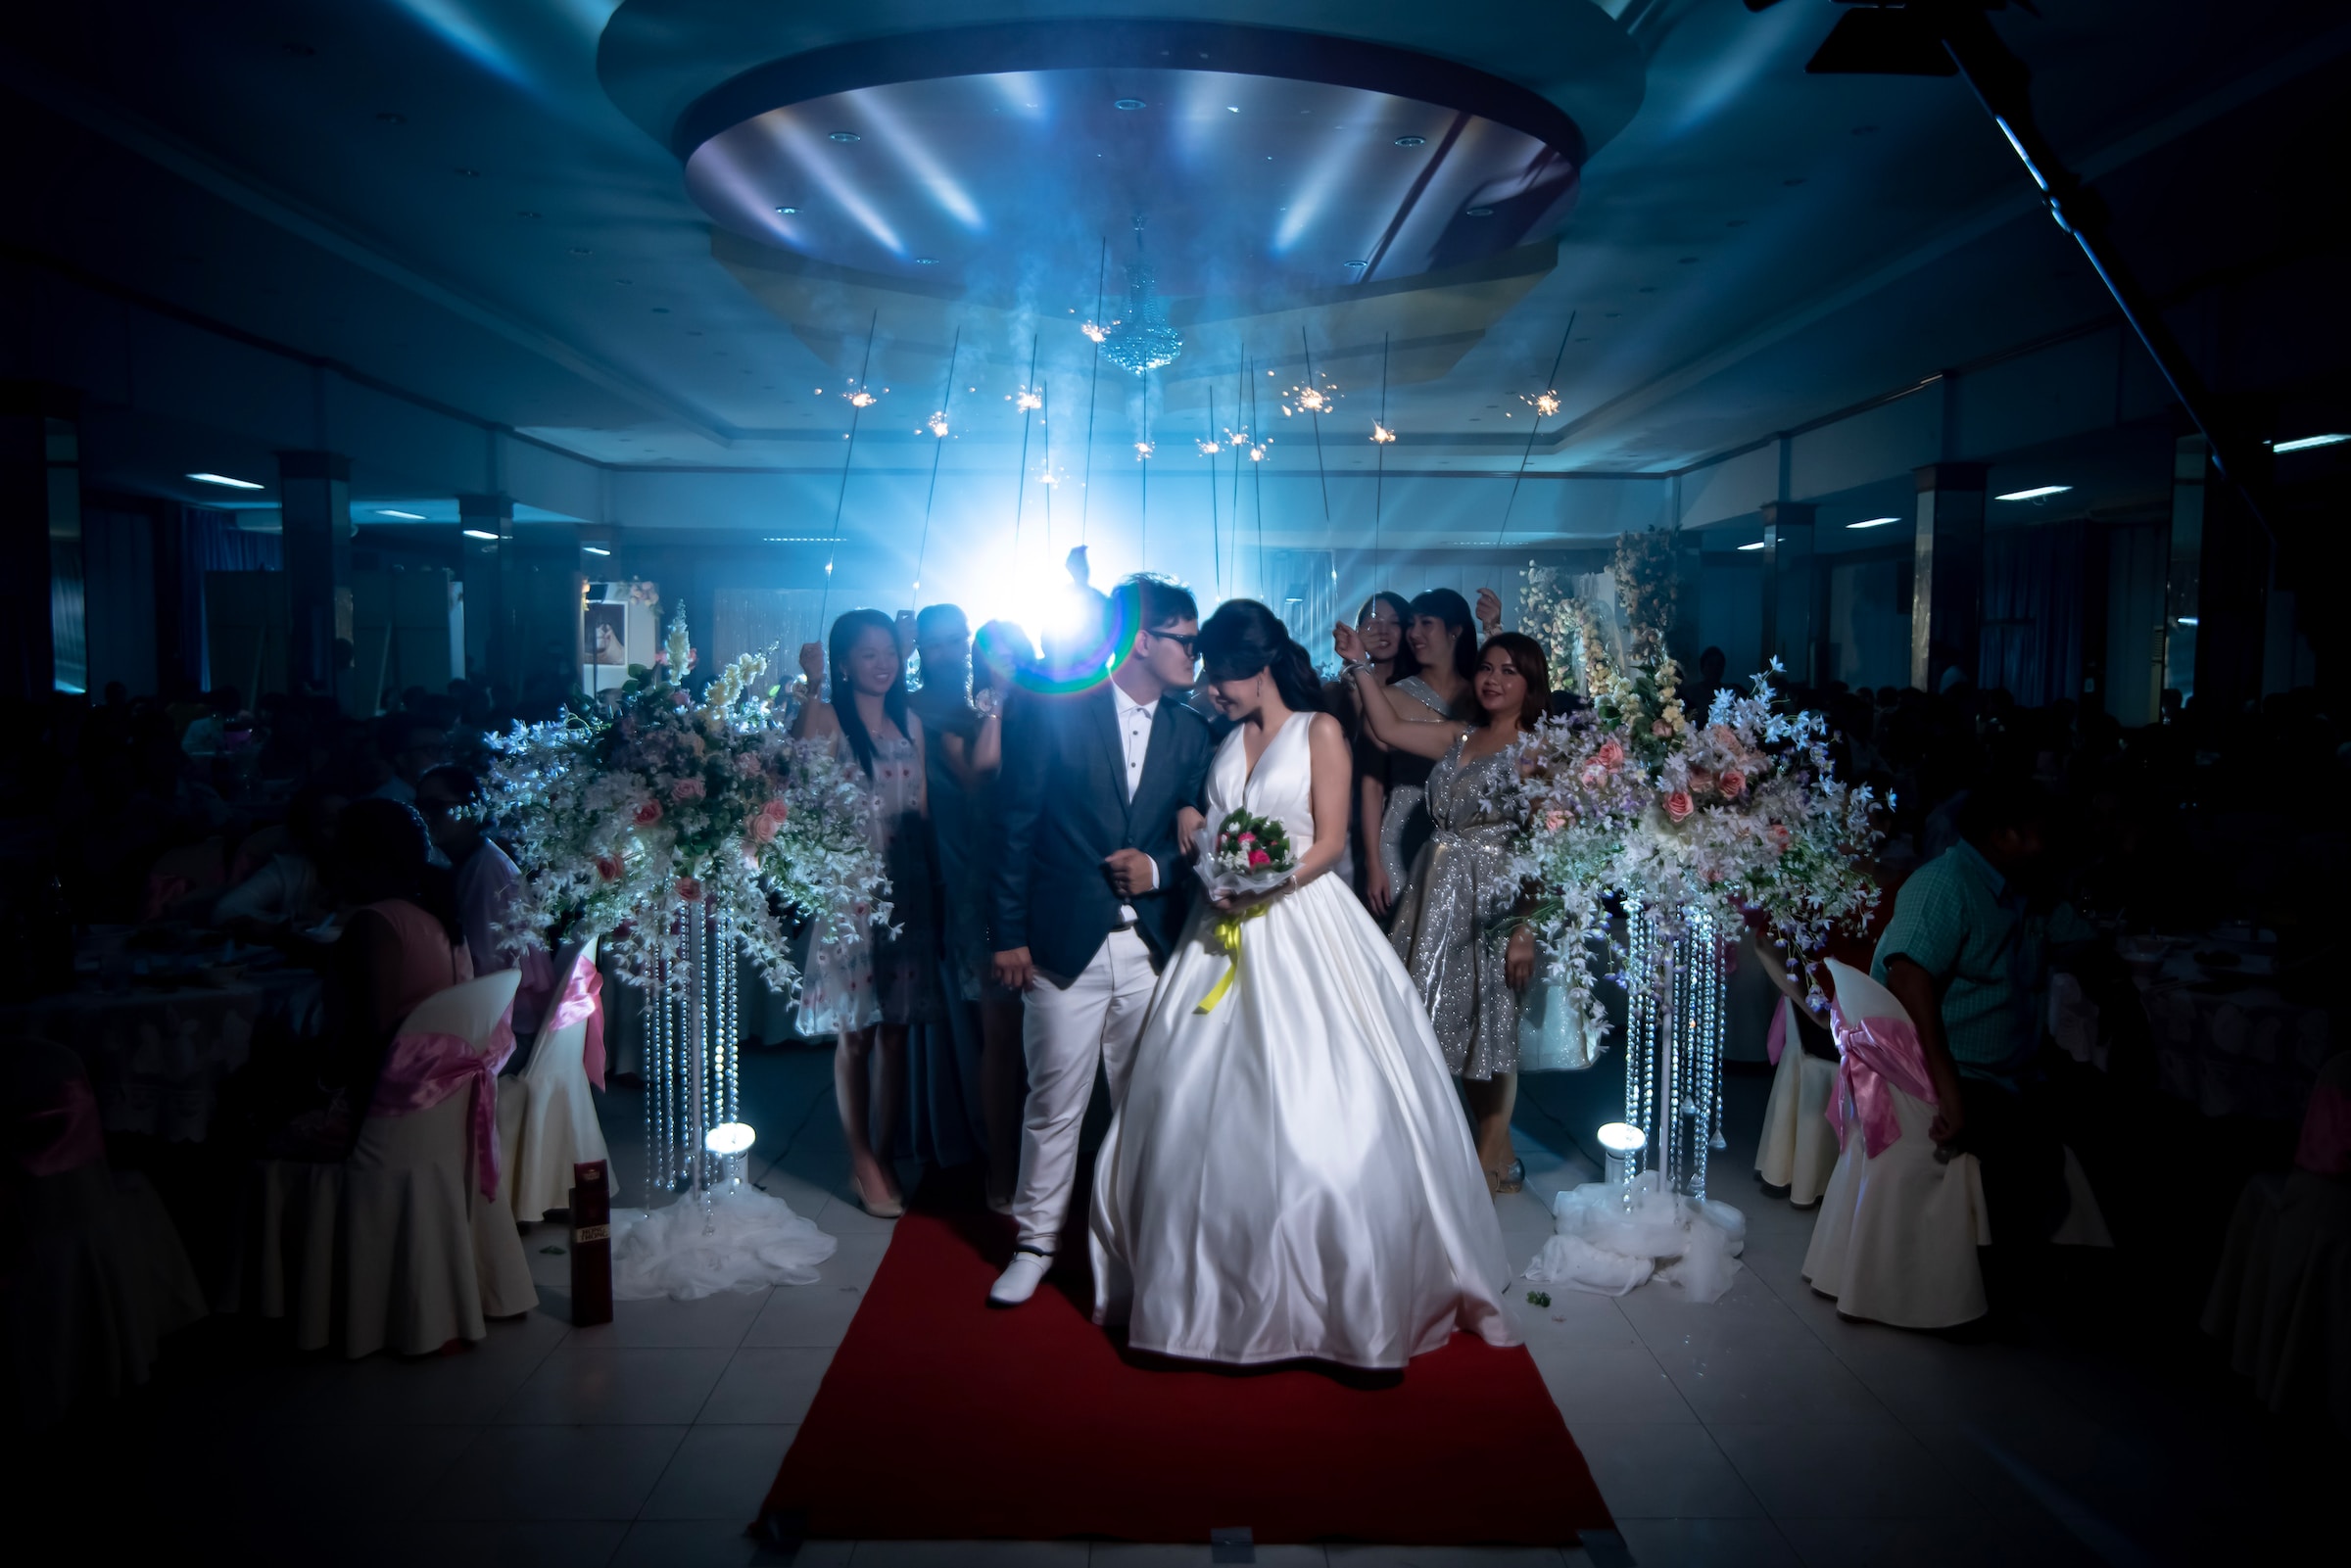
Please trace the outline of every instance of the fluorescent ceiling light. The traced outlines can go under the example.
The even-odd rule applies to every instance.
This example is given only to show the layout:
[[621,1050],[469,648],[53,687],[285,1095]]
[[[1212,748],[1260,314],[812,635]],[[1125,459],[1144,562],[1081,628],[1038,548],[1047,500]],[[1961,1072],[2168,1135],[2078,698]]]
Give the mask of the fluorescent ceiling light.
[[266,488],[261,484],[210,472],[196,472],[185,475],[189,480],[246,491],[259,491]]
[[2193,627],[2199,625],[2199,617],[2181,617],[2177,618],[2176,624],[2181,626]]
[[585,552],[599,556],[609,556],[611,552],[610,548],[589,545],[583,545],[582,547]]
[[500,537],[497,533],[493,532],[470,528],[462,529],[464,537],[482,541],[497,542]]
[[377,508],[377,514],[381,516],[413,521],[421,521],[426,520],[423,515],[402,510],[383,508]]
[[1993,499],[2002,501],[2019,501],[2035,499],[2069,492],[2074,487],[2063,485],[2045,485],[1997,496]]
[[1758,541],[1743,545],[1736,547],[1742,551],[1750,551],[1760,550],[1765,547],[1764,542]]
[[2340,444],[2351,440],[2351,434],[2329,433],[2310,436],[2271,444],[2274,452],[2281,453]]
[[1901,521],[1897,516],[1882,516],[1870,519],[1858,521],[1846,525],[1850,529],[1866,529]]

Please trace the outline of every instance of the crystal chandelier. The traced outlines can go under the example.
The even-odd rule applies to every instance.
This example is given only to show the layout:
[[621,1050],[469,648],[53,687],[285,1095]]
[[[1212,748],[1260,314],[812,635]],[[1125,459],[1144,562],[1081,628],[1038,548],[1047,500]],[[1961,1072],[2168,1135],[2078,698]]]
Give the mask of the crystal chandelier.
[[1173,362],[1181,354],[1182,338],[1168,322],[1166,303],[1153,291],[1154,274],[1142,248],[1143,214],[1135,214],[1136,257],[1128,265],[1128,299],[1125,314],[1110,323],[1098,340],[1106,356],[1115,364],[1138,376]]

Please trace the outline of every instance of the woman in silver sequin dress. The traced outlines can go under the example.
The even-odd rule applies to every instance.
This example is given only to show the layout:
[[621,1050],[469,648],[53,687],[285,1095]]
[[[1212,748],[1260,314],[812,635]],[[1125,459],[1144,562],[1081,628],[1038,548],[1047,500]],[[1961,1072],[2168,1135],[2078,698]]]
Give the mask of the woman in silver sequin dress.
[[[1463,1082],[1489,1182],[1497,1192],[1519,1190],[1524,1170],[1511,1152],[1509,1124],[1515,1098],[1520,998],[1533,975],[1535,953],[1531,931],[1521,925],[1503,936],[1494,927],[1522,903],[1524,890],[1508,876],[1508,843],[1515,824],[1485,809],[1483,803],[1516,756],[1516,740],[1540,720],[1549,703],[1548,664],[1538,644],[1518,634],[1501,633],[1490,639],[1478,657],[1473,688],[1479,722],[1399,720],[1390,709],[1367,706],[1367,725],[1396,753],[1435,759],[1425,794],[1433,829],[1398,903],[1390,938],[1420,993],[1449,1065]],[[1339,637],[1341,656],[1350,657],[1350,636]]]

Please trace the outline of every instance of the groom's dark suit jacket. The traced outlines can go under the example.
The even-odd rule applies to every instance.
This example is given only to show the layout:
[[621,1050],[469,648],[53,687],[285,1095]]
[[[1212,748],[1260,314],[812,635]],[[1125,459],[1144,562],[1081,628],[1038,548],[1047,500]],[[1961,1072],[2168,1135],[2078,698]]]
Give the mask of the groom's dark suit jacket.
[[1155,712],[1144,767],[1131,803],[1126,789],[1127,763],[1109,683],[1071,697],[1019,693],[1006,714],[991,896],[991,943],[996,952],[1027,946],[1039,969],[1066,983],[1082,972],[1120,922],[1120,898],[1110,889],[1103,859],[1121,848],[1139,848],[1158,865],[1158,891],[1132,899],[1138,934],[1161,959],[1173,948],[1188,906],[1191,878],[1179,868],[1176,817],[1181,805],[1201,806],[1214,746],[1207,722],[1172,692],[1162,697]]

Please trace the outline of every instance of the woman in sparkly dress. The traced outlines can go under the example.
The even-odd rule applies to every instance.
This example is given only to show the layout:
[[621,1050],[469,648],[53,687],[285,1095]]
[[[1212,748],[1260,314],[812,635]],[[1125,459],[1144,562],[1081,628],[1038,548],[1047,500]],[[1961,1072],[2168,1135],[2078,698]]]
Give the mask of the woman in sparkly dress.
[[[939,1021],[938,937],[927,816],[925,729],[908,707],[903,658],[890,618],[877,610],[861,609],[838,617],[830,632],[831,701],[804,705],[798,727],[806,737],[833,736],[836,753],[863,780],[877,801],[872,832],[888,874],[892,929],[862,928],[854,937],[813,946],[805,966],[797,1027],[803,1035],[837,1034],[836,1084],[857,1200],[871,1213],[888,1218],[902,1212],[902,1196],[888,1160],[904,1097],[907,1026]],[[826,674],[826,653],[811,642],[800,653],[813,691]]]
[[[1521,904],[1523,890],[1508,874],[1509,842],[1514,824],[1484,806],[1516,758],[1516,740],[1542,718],[1549,700],[1548,664],[1538,643],[1516,633],[1490,637],[1476,661],[1473,688],[1479,722],[1404,719],[1364,691],[1367,726],[1394,754],[1433,759],[1425,796],[1433,828],[1398,901],[1390,938],[1419,991],[1450,1068],[1461,1078],[1474,1122],[1480,1159],[1495,1192],[1517,1191],[1524,1170],[1511,1152],[1509,1127],[1515,1095],[1520,998],[1535,971],[1532,932],[1521,925],[1502,936],[1493,927]],[[1362,684],[1359,640],[1343,625],[1335,636],[1338,649]]]
[[[1437,588],[1411,600],[1404,623],[1404,641],[1416,668],[1402,678],[1384,683],[1355,679],[1354,690],[1359,707],[1376,701],[1398,723],[1436,723],[1472,720],[1476,712],[1470,687],[1477,643],[1468,604],[1454,591]],[[1376,855],[1365,874],[1365,901],[1374,916],[1390,923],[1408,876],[1432,829],[1423,801],[1432,759],[1386,744],[1378,732],[1366,727],[1374,743],[1384,747]]]

